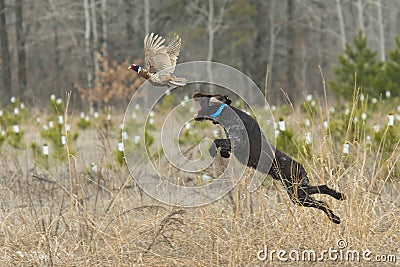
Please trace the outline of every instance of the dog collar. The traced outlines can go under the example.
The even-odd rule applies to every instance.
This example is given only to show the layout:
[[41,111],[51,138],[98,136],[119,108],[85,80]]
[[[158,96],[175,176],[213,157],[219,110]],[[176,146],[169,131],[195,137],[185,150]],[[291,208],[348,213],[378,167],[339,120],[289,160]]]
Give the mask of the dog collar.
[[212,118],[215,118],[219,116],[223,110],[223,109],[228,105],[224,103],[222,104],[221,104],[217,111],[209,116]]

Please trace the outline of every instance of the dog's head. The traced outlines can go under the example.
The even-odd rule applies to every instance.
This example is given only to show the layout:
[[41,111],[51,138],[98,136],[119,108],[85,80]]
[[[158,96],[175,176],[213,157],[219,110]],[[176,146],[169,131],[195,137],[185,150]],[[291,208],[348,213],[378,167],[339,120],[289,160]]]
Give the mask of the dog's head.
[[223,109],[224,105],[222,104],[229,105],[230,105],[232,101],[225,95],[217,94],[213,95],[209,94],[197,93],[192,97],[200,104],[200,109],[195,116],[195,120],[199,121],[204,120],[213,120],[216,114],[218,115],[219,110],[221,110],[220,112],[223,112],[222,111],[221,106]]

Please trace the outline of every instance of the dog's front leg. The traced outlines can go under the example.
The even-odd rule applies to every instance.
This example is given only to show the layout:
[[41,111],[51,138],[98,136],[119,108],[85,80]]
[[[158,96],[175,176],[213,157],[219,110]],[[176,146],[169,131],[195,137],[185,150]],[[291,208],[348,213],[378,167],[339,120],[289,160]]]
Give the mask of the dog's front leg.
[[220,143],[219,146],[221,148],[220,153],[221,157],[225,158],[229,158],[230,156],[231,148],[231,144],[230,139],[218,139],[220,140],[219,143]]
[[231,143],[229,139],[215,139],[212,145],[209,150],[210,155],[213,157],[215,157],[217,153],[217,149],[220,148],[221,148],[220,155],[225,158],[229,158],[230,156],[231,147]]

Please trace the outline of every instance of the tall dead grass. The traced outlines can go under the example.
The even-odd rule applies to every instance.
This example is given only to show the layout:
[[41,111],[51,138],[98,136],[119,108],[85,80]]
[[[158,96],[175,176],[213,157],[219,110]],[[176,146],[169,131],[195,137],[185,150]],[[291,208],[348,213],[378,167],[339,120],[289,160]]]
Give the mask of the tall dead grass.
[[[372,251],[371,260],[380,255],[394,255],[399,263],[398,245],[400,241],[400,220],[399,179],[388,178],[392,167],[398,162],[400,155],[399,144],[385,161],[371,165],[371,152],[362,140],[351,144],[351,154],[345,157],[325,133],[319,131],[314,137],[318,150],[311,159],[302,161],[310,175],[313,184],[326,183],[346,194],[347,200],[340,202],[326,196],[321,196],[342,220],[341,225],[335,225],[319,210],[296,206],[291,203],[282,186],[269,178],[256,192],[250,193],[248,189],[250,177],[253,172],[249,170],[246,175],[228,195],[212,204],[197,208],[180,208],[167,206],[145,195],[135,184],[125,167],[112,160],[112,150],[107,146],[99,148],[104,141],[96,139],[97,132],[89,132],[92,136],[88,138],[93,144],[92,151],[100,161],[98,173],[88,173],[84,150],[75,157],[69,156],[69,162],[51,166],[48,171],[33,164],[34,160],[27,151],[17,154],[9,147],[1,152],[0,219],[0,265],[5,266],[224,266],[310,265],[314,264],[330,266],[346,259],[329,260],[327,255],[323,260],[291,260],[286,253],[286,261],[279,260],[276,251],[272,258],[260,259],[260,252],[266,248],[270,251],[313,250],[318,254],[330,248],[338,250],[337,240],[345,240],[347,244],[342,250]],[[360,258],[357,262],[350,261],[350,265],[368,264],[366,260]],[[293,121],[293,125],[302,131],[300,125]],[[105,167],[105,162],[113,162],[112,166]]]

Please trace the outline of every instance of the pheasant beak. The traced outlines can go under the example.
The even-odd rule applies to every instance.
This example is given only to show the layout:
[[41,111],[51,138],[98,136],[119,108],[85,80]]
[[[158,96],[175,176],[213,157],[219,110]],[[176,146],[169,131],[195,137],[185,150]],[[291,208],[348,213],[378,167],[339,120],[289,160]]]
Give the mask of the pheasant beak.
[[132,70],[132,66],[130,66],[129,65],[128,70]]

